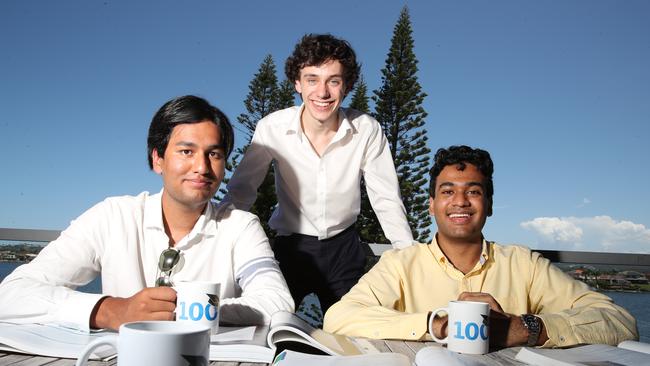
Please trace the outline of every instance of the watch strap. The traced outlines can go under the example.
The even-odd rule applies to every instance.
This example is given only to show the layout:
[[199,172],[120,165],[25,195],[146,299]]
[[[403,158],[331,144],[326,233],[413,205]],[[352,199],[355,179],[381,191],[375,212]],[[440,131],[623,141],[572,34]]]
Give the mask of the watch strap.
[[536,347],[540,336],[542,323],[540,318],[532,314],[524,314],[520,316],[524,326],[528,331],[528,335],[527,346],[532,347]]

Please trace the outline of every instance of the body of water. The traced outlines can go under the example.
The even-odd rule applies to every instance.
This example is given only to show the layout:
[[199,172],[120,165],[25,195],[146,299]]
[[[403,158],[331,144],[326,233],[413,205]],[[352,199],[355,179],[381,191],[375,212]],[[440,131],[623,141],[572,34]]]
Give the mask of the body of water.
[[603,293],[612,298],[615,303],[623,307],[631,313],[636,319],[640,337],[640,341],[650,343],[650,311],[649,307],[650,303],[650,293],[648,292],[639,293],[627,292],[604,291]]
[[[17,262],[0,262],[0,281],[4,279],[8,275],[16,268],[25,263]],[[88,284],[79,288],[79,291],[90,293],[101,293],[101,280],[99,276]]]
[[[615,303],[625,308],[636,318],[641,340],[643,342],[650,343],[650,310],[647,308],[650,303],[650,293],[604,292],[605,294],[613,299]],[[0,280],[4,278],[22,263],[8,262],[0,262]],[[90,293],[101,293],[101,280],[98,278],[78,290]]]

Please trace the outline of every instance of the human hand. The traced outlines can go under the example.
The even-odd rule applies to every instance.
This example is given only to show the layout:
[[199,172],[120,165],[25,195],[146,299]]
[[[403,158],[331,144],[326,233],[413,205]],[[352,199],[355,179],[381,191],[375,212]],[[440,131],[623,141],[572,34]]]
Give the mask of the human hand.
[[[437,338],[442,339],[446,338],[448,333],[447,329],[448,321],[448,315],[443,316],[439,316],[430,312],[427,319],[427,325],[429,333],[433,333]],[[432,322],[430,329],[429,326],[430,322]],[[430,317],[434,317],[432,321],[431,321]]]
[[528,338],[528,331],[524,326],[518,315],[509,314],[505,312],[493,296],[487,293],[475,292],[464,292],[459,295],[458,300],[484,302],[489,304],[490,308],[490,322],[489,326],[490,332],[489,338],[491,348],[496,349],[521,345],[526,343]]
[[128,298],[110,297],[106,297],[100,300],[91,314],[90,323],[90,328],[105,328],[117,330],[121,324],[128,322],[146,320],[174,320],[174,311],[176,307],[176,291],[168,287],[156,287],[154,288],[146,288]]

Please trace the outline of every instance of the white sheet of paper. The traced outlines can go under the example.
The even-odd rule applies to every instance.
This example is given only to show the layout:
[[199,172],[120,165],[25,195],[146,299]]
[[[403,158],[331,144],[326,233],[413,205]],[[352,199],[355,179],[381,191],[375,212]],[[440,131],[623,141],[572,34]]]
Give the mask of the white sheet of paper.
[[240,327],[236,327],[220,326],[218,334],[211,336],[211,342],[221,342],[244,341],[249,341],[253,340],[254,335],[256,327],[254,326]]

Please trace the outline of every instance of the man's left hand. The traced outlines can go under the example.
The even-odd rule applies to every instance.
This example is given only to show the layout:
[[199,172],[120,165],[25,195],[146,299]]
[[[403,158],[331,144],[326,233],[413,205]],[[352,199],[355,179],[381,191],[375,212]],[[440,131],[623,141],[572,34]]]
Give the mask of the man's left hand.
[[[498,349],[508,347],[526,345],[528,338],[528,331],[523,324],[519,315],[510,314],[506,313],[492,295],[487,293],[475,292],[464,292],[459,295],[458,300],[484,302],[489,304],[490,308],[490,344],[491,348]],[[542,344],[547,338],[545,328],[540,335],[540,340]]]

